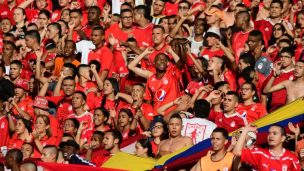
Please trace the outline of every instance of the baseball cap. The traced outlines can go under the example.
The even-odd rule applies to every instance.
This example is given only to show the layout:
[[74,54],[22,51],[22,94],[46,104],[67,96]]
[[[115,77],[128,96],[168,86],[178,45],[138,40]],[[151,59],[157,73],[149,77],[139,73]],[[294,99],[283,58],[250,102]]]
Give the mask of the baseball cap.
[[25,91],[29,91],[29,85],[27,80],[19,78],[20,79],[17,79],[14,86],[17,87],[24,89]]
[[34,100],[33,107],[36,107],[42,109],[49,109],[48,104],[48,100],[44,97],[40,96],[36,96]]
[[204,36],[206,37],[204,38],[210,37],[214,37],[218,39],[222,39],[221,38],[220,34],[214,31],[207,31]]

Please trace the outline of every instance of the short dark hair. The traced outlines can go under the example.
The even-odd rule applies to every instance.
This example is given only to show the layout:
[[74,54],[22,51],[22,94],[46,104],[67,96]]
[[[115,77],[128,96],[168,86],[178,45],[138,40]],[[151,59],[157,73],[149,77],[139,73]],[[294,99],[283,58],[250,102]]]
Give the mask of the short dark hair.
[[228,131],[224,128],[219,127],[215,128],[212,132],[212,133],[216,133],[217,132],[222,133],[223,137],[226,139],[228,139],[229,135]]
[[107,122],[109,118],[110,115],[108,110],[102,107],[98,107],[97,109],[96,107],[94,111],[99,110],[103,113],[104,117],[105,117],[108,119],[104,122]]
[[182,116],[181,118],[180,114],[176,113],[172,115],[171,116],[169,120],[170,123],[170,120],[175,118],[181,120],[182,122]]
[[139,5],[135,7],[134,10],[135,12],[135,10],[143,15],[146,19],[150,19],[150,14],[148,9],[147,6],[143,5]]
[[87,99],[87,98],[86,94],[82,91],[75,91],[74,94],[80,94],[82,97],[85,102]]
[[280,128],[281,135],[283,136],[287,136],[287,134],[285,128],[281,125],[277,124],[273,124],[271,125],[270,125],[269,129],[272,127],[276,127]]
[[44,14],[49,20],[51,18],[51,14],[48,10],[42,9],[41,11],[40,9],[39,15],[42,14]]
[[294,57],[295,53],[293,49],[292,51],[292,48],[289,47],[286,47],[282,48],[283,49],[279,52],[278,56],[281,56],[283,52],[284,53],[288,53],[291,57]]
[[10,65],[15,64],[16,65],[21,69],[23,66],[21,62],[22,61],[17,60],[13,60],[10,64]]
[[55,22],[54,23],[50,23],[48,26],[48,27],[51,26],[56,28],[59,32],[58,33],[60,38],[62,33],[61,26],[59,23]]
[[70,11],[70,15],[72,13],[76,13],[80,15],[81,16],[83,16],[82,10],[80,9],[74,9]]
[[65,67],[66,67],[72,70],[73,74],[72,77],[74,78],[76,74],[76,66],[74,64],[70,63],[66,63],[62,66]]
[[280,0],[272,0],[271,3],[271,4],[278,3],[280,6],[282,10],[283,7],[283,2]]
[[41,39],[39,32],[36,30],[29,30],[31,31],[27,31],[25,35],[25,37],[29,37],[34,39],[38,42],[36,43],[40,43]]
[[[123,9],[120,14],[121,17],[123,13],[129,12],[133,14],[132,10],[128,9]],[[129,4],[132,9],[132,6],[128,3],[126,4]],[[122,5],[125,4],[124,2]]]
[[237,92],[233,91],[229,91],[225,94],[228,95],[233,95],[236,99],[238,103],[239,100],[239,94]]
[[242,60],[243,60],[244,63],[248,64],[252,67],[256,66],[255,65],[255,60],[254,56],[250,53],[244,53],[240,55],[239,61]]
[[165,30],[163,26],[159,25],[155,25],[153,28],[153,30],[156,29],[161,29],[164,34],[165,32]]
[[71,80],[75,82],[75,80],[72,76],[68,76],[64,78],[63,81],[63,82],[67,80]]
[[72,121],[76,129],[77,128],[78,129],[80,125],[79,121],[75,118],[67,118],[65,121],[69,120]]
[[194,113],[196,117],[201,118],[207,118],[209,115],[211,108],[210,104],[207,100],[203,99],[198,99],[200,100],[196,100],[194,104],[193,110],[193,114]]
[[120,145],[122,141],[123,138],[121,133],[117,130],[116,129],[112,129],[105,132],[107,133],[111,133],[112,137],[113,135],[114,140],[117,139],[118,139],[118,144]]
[[95,65],[96,66],[96,70],[99,74],[100,68],[101,70],[101,65],[99,61],[95,60],[91,60],[88,65],[91,66],[91,65]]
[[9,155],[13,157],[17,164],[18,162],[20,165],[23,159],[23,155],[21,151],[22,150],[16,149],[12,149],[8,151],[6,155],[7,157]]
[[215,83],[213,87],[214,90],[219,90],[219,88],[223,87],[225,85],[229,85],[229,83],[225,81],[221,81],[216,83]]
[[97,6],[92,6],[88,9],[91,10],[96,10],[99,15],[101,15],[101,9]]
[[79,72],[81,68],[90,68],[90,66],[86,64],[82,64],[78,65],[78,67],[76,68],[77,72],[76,73],[78,77],[80,76]]
[[265,44],[264,41],[262,32],[259,30],[252,30],[249,34],[249,36],[258,37],[259,41],[261,41],[263,45]]
[[103,36],[105,32],[103,27],[99,26],[96,26],[92,28],[92,32],[93,31],[97,30],[101,32],[101,33]]

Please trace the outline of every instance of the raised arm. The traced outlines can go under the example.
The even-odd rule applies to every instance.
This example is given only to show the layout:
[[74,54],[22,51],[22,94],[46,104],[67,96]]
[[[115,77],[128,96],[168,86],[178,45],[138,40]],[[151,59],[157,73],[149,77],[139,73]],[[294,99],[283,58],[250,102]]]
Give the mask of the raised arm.
[[256,132],[257,129],[258,128],[251,125],[247,125],[242,131],[242,133],[241,133],[239,138],[233,150],[233,153],[237,156],[241,156],[242,152],[242,150],[246,141],[246,139],[248,132]]
[[138,67],[137,66],[142,59],[147,55],[151,54],[154,51],[152,47],[151,49],[150,47],[148,48],[142,53],[139,56],[135,57],[135,58],[128,66],[128,68],[136,74],[144,78],[148,79],[153,73],[147,70],[144,70]]

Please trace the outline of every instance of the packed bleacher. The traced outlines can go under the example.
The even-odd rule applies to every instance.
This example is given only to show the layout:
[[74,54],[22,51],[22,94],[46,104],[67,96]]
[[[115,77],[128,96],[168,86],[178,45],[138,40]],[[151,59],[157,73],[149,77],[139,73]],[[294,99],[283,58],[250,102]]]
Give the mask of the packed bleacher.
[[195,160],[172,170],[210,171],[247,170],[272,171],[295,171],[304,170],[304,136],[302,122],[291,122],[287,125],[270,124],[263,139],[257,130],[256,121],[304,96],[304,1],[299,0],[120,0],[4,0],[0,2],[0,145],[0,170],[24,171],[49,170],[66,170],[70,167],[79,171],[85,169],[89,170],[110,169],[120,162],[115,163],[117,156],[122,160],[135,159],[129,165],[152,170],[152,166],[147,168],[144,161],[153,162],[188,149],[205,140],[210,140],[210,148]]

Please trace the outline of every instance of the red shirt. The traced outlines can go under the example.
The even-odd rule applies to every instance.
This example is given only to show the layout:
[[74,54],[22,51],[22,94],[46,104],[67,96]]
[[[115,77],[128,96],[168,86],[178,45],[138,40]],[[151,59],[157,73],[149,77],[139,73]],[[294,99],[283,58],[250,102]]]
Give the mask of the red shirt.
[[102,46],[101,48],[90,51],[90,53],[88,55],[88,63],[92,60],[96,60],[100,62],[101,66],[101,71],[108,70],[110,72],[112,68],[113,60],[113,54],[111,50],[107,47],[106,46]]
[[64,121],[67,117],[69,115],[74,114],[73,109],[71,103],[72,105],[72,99],[69,99],[63,96],[54,96],[50,97],[46,97],[49,101],[53,102],[58,107],[57,110],[57,118],[60,125],[61,126],[62,126]]
[[229,86],[231,90],[236,91],[237,87],[236,81],[236,77],[234,73],[232,71],[228,70],[223,74],[224,78],[224,81],[228,82]]
[[178,15],[178,3],[179,2],[175,3],[166,2],[164,11],[163,12],[164,15],[169,16],[174,15]]
[[[140,110],[142,111],[144,117],[151,121],[153,120],[154,115],[153,111],[154,112],[153,106],[149,104],[145,103],[144,103],[140,106]],[[136,109],[132,107],[132,104],[128,104],[123,107],[121,108],[125,108],[130,109],[134,116],[136,113]]]
[[[256,85],[255,85],[257,89],[258,96],[261,100],[261,93],[263,90],[264,86],[264,82],[266,79],[266,77],[262,74],[260,72],[256,72],[256,73],[258,77],[258,79]],[[243,79],[242,77],[238,79],[238,85],[240,88],[242,84],[246,82],[244,78]]]
[[[158,55],[160,53],[166,53],[166,50],[169,45],[170,44],[166,44],[166,42],[163,47],[158,50],[155,49],[153,53],[151,53],[148,57],[148,65],[150,66],[154,66],[154,62],[156,55]],[[170,55],[168,55],[170,59],[174,58]]]
[[150,46],[153,46],[152,33],[154,25],[155,24],[150,23],[150,24],[145,27],[146,28],[135,27],[135,30],[134,30],[136,37],[137,43],[139,47],[144,47],[146,48]]
[[39,10],[37,9],[28,9],[28,8],[24,11],[26,12],[27,20],[28,21],[31,23],[33,23],[37,22],[38,18]]
[[208,120],[209,120],[213,122],[215,122],[215,117],[216,119],[217,115],[222,115],[223,111],[216,111],[212,108],[210,111],[208,118]]
[[256,30],[260,30],[263,34],[264,41],[265,45],[265,47],[268,47],[268,40],[270,40],[272,33],[273,26],[272,23],[271,23],[267,20],[257,20],[259,21],[254,21],[254,29]]
[[76,84],[76,89],[74,90],[79,91],[80,91],[84,92],[91,88],[95,87],[96,89],[97,87],[97,85],[92,81],[88,81],[84,87],[82,85],[81,86],[79,82],[77,83]]
[[83,123],[88,126],[85,127],[87,128],[82,131],[85,132],[89,130],[92,130],[94,128],[93,119],[93,114],[89,112],[88,113],[87,111],[82,114],[83,115],[78,116],[74,113],[68,116],[68,118],[76,118],[78,120],[80,124]]
[[236,33],[235,33],[232,38],[232,48],[235,54],[236,64],[238,64],[240,55],[244,50],[244,48],[245,44],[248,39],[248,36],[250,32],[244,32],[240,31]]
[[9,134],[8,121],[5,115],[1,117],[0,118],[0,138],[1,136],[0,141],[0,147],[2,146],[6,146],[7,142],[9,139]]
[[242,150],[241,159],[242,162],[248,163],[254,166],[257,170],[262,171],[300,171],[301,169],[298,158],[297,158],[295,154],[294,154],[288,150],[283,149],[284,153],[280,157],[280,159],[276,159],[272,153],[267,149],[258,148],[255,148],[251,149],[244,149]]
[[[48,145],[57,145],[57,138],[56,138],[52,136],[48,137],[50,136],[46,135],[39,140],[42,146],[44,147]],[[35,146],[33,154],[33,158],[41,158],[41,154],[38,149],[37,146]]]
[[215,124],[219,127],[225,128],[228,132],[231,132],[246,125],[247,125],[247,121],[245,117],[240,115],[237,111],[235,114],[229,116],[223,113],[216,115],[215,122]]
[[25,141],[21,139],[19,139],[19,135],[15,133],[12,137],[11,140],[10,138],[7,144],[7,148],[10,149],[16,148],[17,149],[21,149],[22,146]]
[[[119,89],[120,87],[120,92],[125,93],[130,93],[132,90],[132,86],[137,83],[146,83],[146,81],[143,77],[137,76],[131,77],[133,76],[127,75],[126,75],[120,79],[120,84]],[[128,91],[130,92],[127,92]]]
[[200,57],[201,56],[208,60],[215,56],[220,57],[221,57],[225,54],[223,50],[221,49],[220,49],[213,51],[209,50],[211,49],[205,48],[201,53]]
[[[180,94],[179,81],[180,75],[179,77],[180,72],[177,68],[173,66],[169,66],[165,74],[162,78],[158,79],[155,74],[148,78],[146,86],[145,96],[144,100],[153,100],[154,104],[154,114],[157,114],[157,109],[161,106],[170,102],[174,101]],[[171,107],[168,111],[168,112],[174,109],[174,107]]]
[[111,33],[114,37],[115,38],[119,40],[117,41],[121,41],[126,42],[126,41],[129,37],[133,37],[136,38],[136,34],[135,36],[134,31],[135,29],[134,28],[129,32],[125,32],[120,28],[118,23],[116,23],[112,25],[106,30],[105,36],[105,40],[108,41],[109,36]]
[[[24,111],[30,115],[32,119],[35,117],[34,112],[33,105],[32,107],[33,103],[33,99],[32,101],[31,97],[27,96],[18,103],[17,104],[17,105],[20,109]],[[20,117],[20,115],[16,108],[14,106],[12,109],[12,113],[15,115],[19,115]]]
[[56,21],[60,20],[61,16],[61,10],[55,10],[53,13],[52,11],[51,22],[58,22]]
[[15,23],[13,18],[13,14],[15,9],[17,6],[16,6],[11,9],[9,8],[7,4],[0,4],[0,11],[1,11],[0,13],[1,19],[5,18],[9,18],[12,24],[14,25]]
[[246,118],[249,124],[250,123],[251,123],[261,118],[267,114],[267,112],[266,108],[263,104],[259,103],[255,103],[257,104],[248,105],[248,106],[243,105],[243,104],[238,107],[239,108],[246,111]]
[[190,95],[194,95],[199,88],[203,86],[204,86],[204,85],[203,81],[198,81],[200,82],[194,81],[190,81],[189,84],[188,84],[186,89],[185,90],[186,92],[192,94]]

